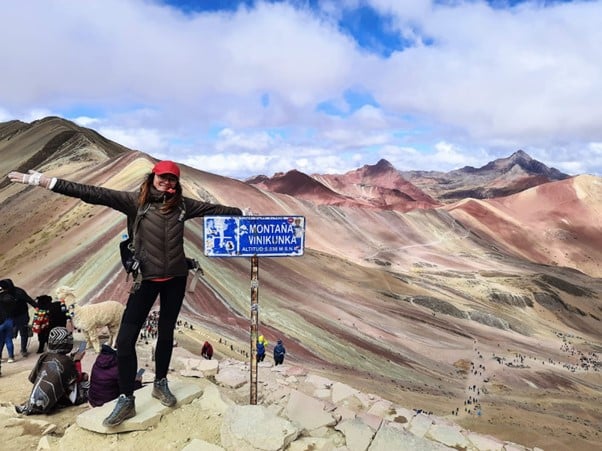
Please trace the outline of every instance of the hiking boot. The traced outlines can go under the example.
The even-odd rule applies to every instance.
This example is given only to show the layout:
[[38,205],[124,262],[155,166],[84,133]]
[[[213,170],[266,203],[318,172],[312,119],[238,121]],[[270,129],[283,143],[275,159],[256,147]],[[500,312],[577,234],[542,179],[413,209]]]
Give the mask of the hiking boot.
[[120,395],[114,408],[111,414],[106,418],[104,420],[102,424],[105,427],[114,427],[120,424],[127,419],[134,417],[136,415],[135,404],[135,397],[132,395],[128,396]]
[[29,408],[27,402],[26,404],[20,405],[15,405],[15,410],[18,414],[29,415],[30,415],[31,412]]
[[177,402],[176,398],[171,392],[168,387],[168,382],[166,378],[164,378],[159,380],[155,380],[153,385],[152,396],[157,399],[165,406],[170,407],[174,406]]

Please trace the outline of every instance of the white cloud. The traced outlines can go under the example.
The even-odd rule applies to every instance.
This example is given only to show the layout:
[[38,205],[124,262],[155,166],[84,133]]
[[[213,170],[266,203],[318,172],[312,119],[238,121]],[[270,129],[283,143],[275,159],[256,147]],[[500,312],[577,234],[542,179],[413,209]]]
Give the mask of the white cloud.
[[[521,148],[546,164],[564,170],[602,174],[602,163],[595,143],[602,142],[602,52],[601,1],[561,3],[543,7],[541,2],[525,2],[511,9],[492,9],[483,2],[434,3],[429,0],[368,0],[372,6],[393,16],[392,26],[413,46],[385,58],[366,53],[335,25],[344,8],[366,4],[358,0],[320,2],[321,14],[286,3],[259,3],[255,9],[241,8],[237,12],[188,15],[147,0],[106,0],[94,3],[59,0],[37,0],[3,4],[3,25],[0,29],[3,70],[0,74],[0,120],[20,119],[28,122],[51,114],[67,117],[129,147],[207,168],[216,173],[242,177],[297,168],[311,172],[341,172],[386,157],[399,168],[448,170],[468,164],[478,167]],[[343,103],[344,93],[353,88],[371,94],[378,105],[350,105]],[[316,107],[327,100],[339,105],[345,116],[327,116]]]
[[130,128],[128,129],[106,126],[95,128],[104,136],[110,139],[134,150],[142,150],[148,153],[166,156],[164,153],[169,146],[167,137],[163,135],[157,130],[140,128],[136,129]]
[[96,125],[101,123],[101,122],[98,118],[94,118],[85,116],[80,116],[78,117],[73,119],[73,122],[83,127],[86,127],[91,128],[96,126]]
[[218,139],[216,143],[216,150],[221,152],[233,149],[240,149],[251,150],[256,152],[269,150],[275,140],[267,132],[249,133],[237,133],[233,130],[229,128],[224,128],[218,134]]
[[592,139],[600,134],[597,124],[602,116],[602,91],[600,87],[602,48],[595,43],[602,42],[602,30],[597,19],[602,13],[601,2],[590,2],[539,8],[531,4],[515,10],[492,10],[482,3],[461,3],[457,7],[438,6],[420,22],[425,33],[434,40],[434,45],[418,47],[396,54],[389,60],[383,61],[370,86],[377,93],[376,97],[386,108],[398,111],[408,110],[432,117],[438,122],[459,128],[468,139],[486,142],[502,137],[516,145],[526,141],[539,145],[561,139]]
[[362,147],[367,147],[386,144],[391,141],[390,135],[383,133],[375,133],[368,130],[345,128],[340,128],[338,129],[332,129],[324,131],[324,137],[330,141],[335,148],[340,149],[346,149]]
[[380,156],[388,161],[399,170],[427,170],[446,171],[467,166],[481,167],[483,164],[479,162],[494,158],[478,149],[462,149],[446,142],[439,142],[434,147],[434,151],[427,152],[421,151],[411,147],[405,147],[390,145],[384,146],[380,152]]
[[226,154],[214,153],[208,154],[197,154],[184,160],[183,163],[197,168],[207,172],[216,173],[227,176],[234,176],[241,173],[258,174],[262,172],[256,172],[256,169],[269,166],[274,156],[266,155],[259,155],[247,153],[238,153],[235,159]]

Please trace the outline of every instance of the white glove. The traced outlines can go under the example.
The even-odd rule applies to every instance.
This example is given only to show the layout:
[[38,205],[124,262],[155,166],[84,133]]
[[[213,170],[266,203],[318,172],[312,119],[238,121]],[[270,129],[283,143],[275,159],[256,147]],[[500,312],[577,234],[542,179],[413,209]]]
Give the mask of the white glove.
[[249,207],[242,209],[243,216],[252,216],[254,215],[250,207]]
[[34,170],[28,170],[28,174],[26,174],[14,171],[9,173],[8,176],[11,182],[27,184],[33,186],[38,186],[40,185],[47,188],[51,187],[52,182],[55,182],[55,179],[50,179],[41,173]]

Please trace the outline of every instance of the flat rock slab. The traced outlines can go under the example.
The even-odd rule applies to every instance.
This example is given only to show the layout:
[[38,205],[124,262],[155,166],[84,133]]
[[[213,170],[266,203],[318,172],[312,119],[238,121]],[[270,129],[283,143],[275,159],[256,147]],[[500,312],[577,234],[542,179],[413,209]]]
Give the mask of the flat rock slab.
[[93,408],[78,415],[75,423],[82,428],[99,433],[106,434],[143,430],[158,424],[162,416],[172,410],[189,403],[202,395],[202,388],[194,384],[187,383],[182,381],[169,381],[169,388],[178,401],[176,406],[170,408],[162,405],[159,401],[151,396],[153,386],[150,384],[134,392],[137,414],[132,418],[126,420],[121,424],[115,427],[109,428],[103,426],[102,422],[113,410],[117,400],[114,400],[99,407]]

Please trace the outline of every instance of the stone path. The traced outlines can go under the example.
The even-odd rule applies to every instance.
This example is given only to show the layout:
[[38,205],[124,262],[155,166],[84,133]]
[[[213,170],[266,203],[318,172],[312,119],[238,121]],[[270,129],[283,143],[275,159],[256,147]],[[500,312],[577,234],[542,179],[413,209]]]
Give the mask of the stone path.
[[[310,373],[304,368],[286,363],[275,368],[270,361],[260,363],[258,369],[258,405],[249,405],[249,363],[233,359],[209,360],[200,359],[182,348],[175,348],[169,380],[170,386],[179,401],[175,408],[166,408],[150,396],[152,385],[147,385],[136,392],[137,415],[112,430],[102,427],[102,421],[111,411],[115,401],[98,408],[91,408],[78,415],[75,424],[69,427],[61,438],[49,436],[47,431],[40,440],[38,450],[65,449],[86,440],[91,449],[122,449],[143,440],[154,440],[163,423],[171,424],[170,417],[186,416],[173,432],[173,425],[168,428],[179,441],[169,448],[190,451],[306,451],[416,451],[451,450],[542,451],[466,430],[448,419],[403,407],[373,394],[365,393],[343,383]],[[48,422],[32,417],[21,417],[7,409],[0,414],[15,415],[15,421],[28,422],[40,430],[52,431],[52,416],[47,416]],[[218,431],[209,439],[201,439],[202,428],[212,423]],[[154,376],[149,367],[144,380],[151,380]]]
[[[444,450],[448,449],[518,451],[531,449],[520,445],[469,431],[444,418],[417,412],[394,404],[375,395],[363,393],[345,384],[307,373],[302,367],[287,365],[274,367],[268,362],[260,362],[258,370],[258,406],[240,405],[222,399],[225,391],[248,388],[249,363],[226,359],[219,362],[218,370],[215,374],[216,390],[206,390],[200,400],[207,398],[220,399],[216,413],[224,415],[220,444],[211,444],[212,448],[205,448],[205,443],[192,441],[186,451],[213,449],[218,450],[276,450],[301,451],[306,449],[348,451],[397,451]],[[210,373],[215,371],[214,365],[206,361],[194,359],[179,359],[180,374],[201,374],[207,366]],[[214,402],[205,400],[205,407],[210,409]]]

